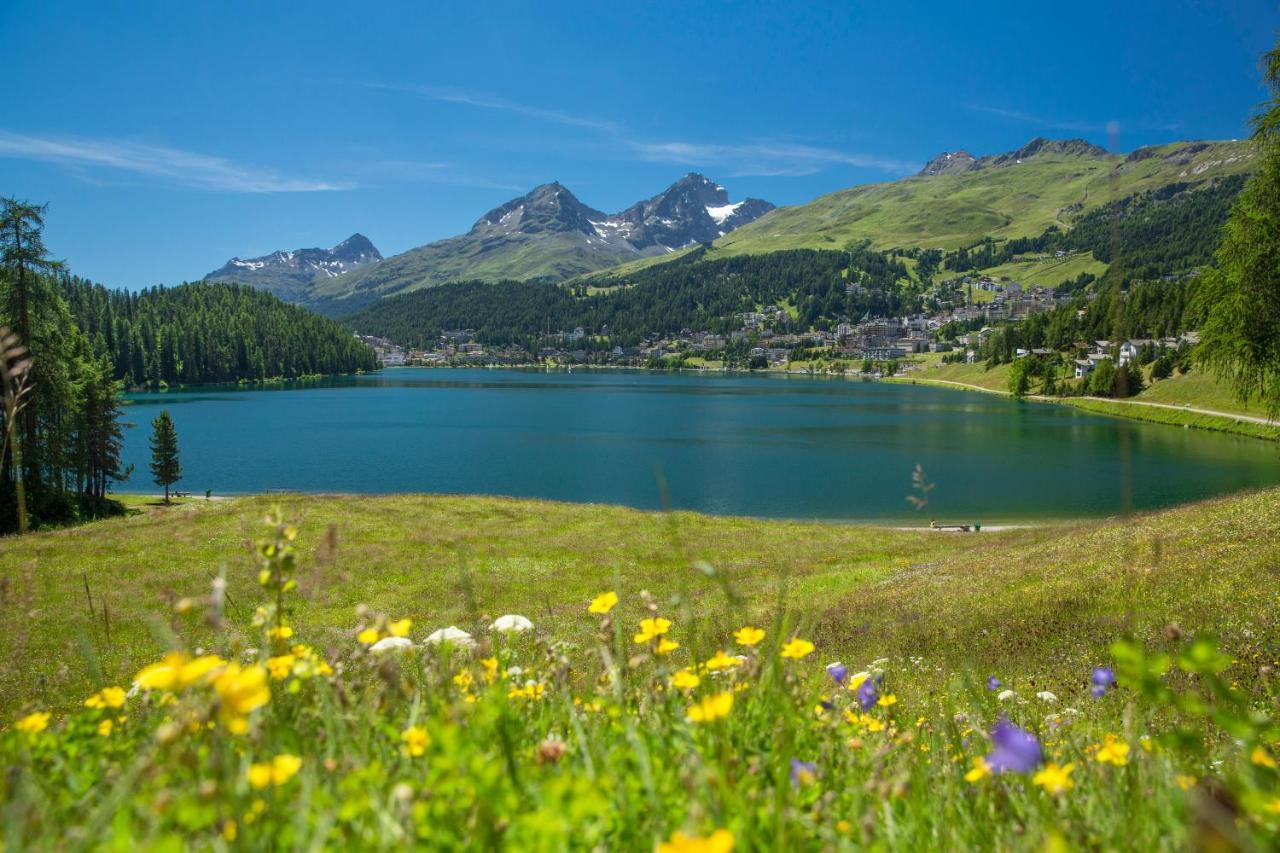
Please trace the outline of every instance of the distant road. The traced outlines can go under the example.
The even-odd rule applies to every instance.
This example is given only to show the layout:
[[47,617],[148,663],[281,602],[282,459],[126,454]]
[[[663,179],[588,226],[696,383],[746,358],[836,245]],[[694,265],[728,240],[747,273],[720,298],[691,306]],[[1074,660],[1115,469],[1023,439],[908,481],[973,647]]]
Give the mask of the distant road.
[[[1280,421],[1258,416],[1194,407],[1184,404],[1158,403],[1138,400],[1089,396],[1068,398],[1051,397],[1042,395],[1027,395],[1025,399],[1050,402],[1064,402],[1072,399],[1087,400],[1166,409],[1207,415],[1268,426],[1280,426]],[[894,381],[942,384],[988,393],[1010,396],[1007,392],[972,384],[949,380],[920,377],[900,376]]]

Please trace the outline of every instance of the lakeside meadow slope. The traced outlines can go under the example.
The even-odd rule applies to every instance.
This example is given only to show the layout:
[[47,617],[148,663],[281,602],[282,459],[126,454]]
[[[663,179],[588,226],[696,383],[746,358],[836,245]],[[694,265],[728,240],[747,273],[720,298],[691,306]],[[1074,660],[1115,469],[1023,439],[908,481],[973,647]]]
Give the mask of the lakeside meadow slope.
[[102,677],[124,678],[176,640],[201,645],[207,634],[170,635],[166,612],[179,598],[204,595],[220,572],[226,572],[230,623],[247,628],[256,594],[251,544],[264,514],[277,505],[299,528],[304,549],[295,622],[320,648],[345,644],[361,605],[411,618],[423,626],[476,625],[486,615],[524,611],[555,634],[583,627],[582,603],[603,587],[683,599],[692,616],[722,630],[736,617],[714,593],[718,584],[689,566],[706,562],[736,589],[754,620],[771,621],[781,601],[831,656],[919,655],[953,667],[1013,671],[1062,689],[1126,631],[1149,636],[1171,622],[1223,636],[1248,660],[1277,639],[1274,581],[1280,580],[1280,490],[1270,489],[1138,516],[966,535],[858,526],[643,512],[614,507],[494,498],[430,496],[257,496],[187,504],[0,542],[6,580],[0,648],[5,659],[27,661],[0,674],[0,703],[10,710],[34,701],[61,707]]
[[1127,519],[973,535],[762,521],[489,498],[289,496],[202,501],[0,542],[6,599],[0,633],[4,658],[28,663],[5,671],[0,757],[11,769],[0,781],[5,847],[403,848],[703,850],[999,847],[1003,849],[1246,849],[1267,845],[1280,827],[1272,674],[1280,632],[1275,619],[1280,493],[1273,489]]

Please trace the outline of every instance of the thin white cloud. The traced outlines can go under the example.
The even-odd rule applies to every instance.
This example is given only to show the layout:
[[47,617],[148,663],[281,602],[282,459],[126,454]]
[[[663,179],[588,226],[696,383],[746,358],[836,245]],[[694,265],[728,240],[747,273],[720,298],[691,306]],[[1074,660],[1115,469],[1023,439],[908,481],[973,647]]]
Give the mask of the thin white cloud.
[[562,125],[585,128],[610,133],[620,133],[620,125],[610,121],[514,102],[492,95],[431,86],[382,84],[378,83],[360,83],[367,88],[411,93],[428,100],[465,105],[490,110],[507,112]]
[[361,172],[381,180],[391,178],[400,181],[410,181],[431,184],[474,187],[516,191],[524,189],[523,185],[502,182],[474,176],[447,162],[400,159],[382,159],[364,163],[356,167]]
[[920,168],[918,163],[887,157],[794,143],[768,143],[722,144],[670,141],[633,143],[633,150],[640,159],[652,162],[675,163],[686,165],[719,166],[730,169],[735,176],[802,176],[816,173],[829,166],[838,165],[872,169],[889,173],[910,173]]
[[239,164],[221,157],[173,148],[130,141],[27,135],[0,130],[0,157],[48,162],[75,168],[98,168],[118,170],[167,180],[183,186],[209,190],[251,193],[282,193],[328,191],[351,189],[351,184],[290,177],[271,170]]
[[839,165],[873,169],[889,173],[913,173],[921,164],[899,159],[808,145],[788,143],[722,144],[676,141],[636,141],[624,125],[613,121],[515,102],[493,95],[433,86],[362,82],[356,84],[370,89],[411,94],[430,100],[510,113],[566,126],[592,130],[622,145],[614,150],[624,150],[642,161],[724,168],[733,176],[800,176],[814,174],[826,168]]
[[972,104],[968,104],[967,108],[974,111],[1041,127],[1079,132],[1107,132],[1109,123],[1059,119],[1030,114],[1022,111],[991,106]]
[[1102,122],[1053,118],[1029,113],[1018,110],[979,104],[965,104],[967,109],[1035,126],[1081,133],[1101,133],[1114,134],[1123,129],[1152,131],[1175,132],[1182,128],[1179,124],[1145,119],[1135,120],[1113,120]]

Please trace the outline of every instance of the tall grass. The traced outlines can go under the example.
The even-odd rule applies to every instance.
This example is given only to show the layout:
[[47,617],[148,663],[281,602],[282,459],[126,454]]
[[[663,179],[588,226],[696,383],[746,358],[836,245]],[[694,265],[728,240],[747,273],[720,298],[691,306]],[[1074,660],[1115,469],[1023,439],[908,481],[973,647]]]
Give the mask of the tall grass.
[[[1271,673],[1263,667],[1245,690],[1232,683],[1233,662],[1208,641],[1185,642],[1173,628],[1157,648],[1124,642],[1062,695],[998,684],[1002,673],[946,672],[940,662],[917,656],[838,662],[811,641],[813,625],[790,623],[783,588],[770,623],[724,633],[700,618],[706,602],[677,578],[662,596],[620,586],[581,603],[585,628],[548,633],[522,619],[484,617],[479,602],[468,603],[470,634],[361,609],[340,643],[323,653],[294,631],[290,616],[296,581],[296,530],[275,517],[258,551],[262,600],[250,636],[226,629],[224,585],[174,603],[170,654],[137,672],[132,684],[105,684],[63,717],[29,705],[0,732],[0,801],[4,850],[44,847],[368,848],[831,849],[1075,848],[1178,849],[1193,843],[1266,847],[1280,830],[1280,793]],[[713,566],[698,565],[729,611],[748,621],[747,602]],[[208,648],[185,648],[182,637],[211,636]]]

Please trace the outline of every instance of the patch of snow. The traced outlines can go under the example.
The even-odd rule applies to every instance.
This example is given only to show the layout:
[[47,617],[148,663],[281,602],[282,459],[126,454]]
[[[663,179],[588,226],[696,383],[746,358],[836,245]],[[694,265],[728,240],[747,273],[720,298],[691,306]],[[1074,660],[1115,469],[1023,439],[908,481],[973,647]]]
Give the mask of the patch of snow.
[[723,225],[726,220],[735,213],[738,208],[743,204],[741,202],[719,206],[708,206],[705,208],[709,216],[719,225]]

